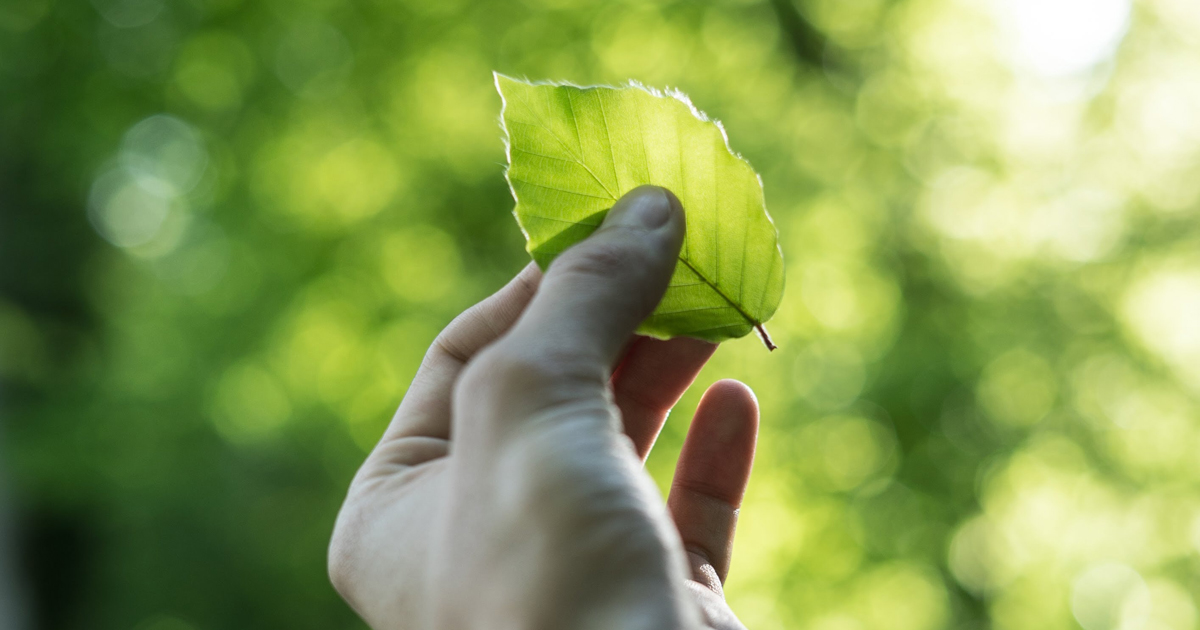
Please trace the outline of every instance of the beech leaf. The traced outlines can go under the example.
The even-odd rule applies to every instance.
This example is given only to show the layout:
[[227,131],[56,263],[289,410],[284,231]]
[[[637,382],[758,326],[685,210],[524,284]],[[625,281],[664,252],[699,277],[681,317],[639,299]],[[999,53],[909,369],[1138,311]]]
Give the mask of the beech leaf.
[[763,326],[780,304],[784,283],[784,267],[775,227],[765,207],[761,180],[749,163],[731,150],[723,127],[699,111],[678,91],[661,92],[633,83],[626,87],[584,87],[555,83],[531,83],[495,73],[495,83],[503,101],[501,120],[506,135],[508,162],[506,176],[516,202],[514,214],[527,240],[527,250],[543,270],[564,250],[594,232],[619,197],[640,185],[651,184],[668,188],[680,199],[687,215],[687,234],[668,290],[653,314],[639,327],[639,333],[661,338],[688,336],[715,342],[741,337],[757,329],[768,348],[775,349]]

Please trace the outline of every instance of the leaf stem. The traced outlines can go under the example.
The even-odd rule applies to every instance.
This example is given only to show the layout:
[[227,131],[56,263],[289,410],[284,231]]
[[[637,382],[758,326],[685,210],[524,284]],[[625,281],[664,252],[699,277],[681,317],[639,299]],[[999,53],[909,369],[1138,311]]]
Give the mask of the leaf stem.
[[773,343],[764,325],[762,324],[756,324],[755,328],[763,342],[769,351],[773,351],[777,349],[778,346]]
[[749,322],[753,325],[757,332],[770,352],[778,348],[772,341],[763,324],[757,321],[747,313],[742,307],[727,296],[711,281],[698,270],[684,257],[680,255],[679,260],[699,278],[730,305]]

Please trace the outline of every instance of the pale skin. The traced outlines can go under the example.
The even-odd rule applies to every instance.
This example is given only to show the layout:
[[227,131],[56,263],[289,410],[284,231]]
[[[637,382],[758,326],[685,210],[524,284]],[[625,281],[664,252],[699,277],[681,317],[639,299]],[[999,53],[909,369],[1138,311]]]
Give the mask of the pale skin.
[[703,395],[686,438],[666,505],[642,467],[668,415],[717,346],[685,337],[664,341],[635,336],[633,332],[663,296],[682,243],[686,216],[677,199],[664,189],[646,186],[624,195],[595,234],[562,254],[543,276],[532,264],[494,295],[461,314],[434,341],[388,429],[353,480],[336,525],[329,552],[330,576],[340,594],[375,630],[565,630],[743,629],[723,598],[723,584],[729,570],[734,529],[753,461],[758,419],[757,401],[748,387],[732,379],[716,382]]

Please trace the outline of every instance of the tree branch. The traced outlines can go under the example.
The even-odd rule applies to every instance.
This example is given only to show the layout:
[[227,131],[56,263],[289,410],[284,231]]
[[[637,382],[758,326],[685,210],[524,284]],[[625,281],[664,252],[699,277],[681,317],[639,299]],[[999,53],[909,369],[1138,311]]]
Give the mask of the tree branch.
[[826,38],[815,28],[808,21],[799,11],[792,0],[769,0],[777,16],[781,28],[788,39],[795,54],[800,62],[818,69],[823,68],[825,59]]

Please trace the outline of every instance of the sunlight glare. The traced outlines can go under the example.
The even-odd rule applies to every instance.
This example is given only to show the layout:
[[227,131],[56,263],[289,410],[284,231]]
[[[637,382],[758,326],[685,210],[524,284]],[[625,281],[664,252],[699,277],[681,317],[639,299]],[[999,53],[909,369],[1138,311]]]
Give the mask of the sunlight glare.
[[1082,74],[1110,58],[1129,27],[1131,0],[996,0],[993,5],[1003,26],[1005,47],[1016,67],[1045,79],[1060,79]]

